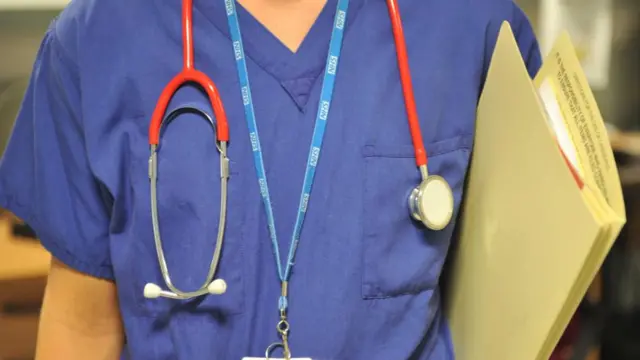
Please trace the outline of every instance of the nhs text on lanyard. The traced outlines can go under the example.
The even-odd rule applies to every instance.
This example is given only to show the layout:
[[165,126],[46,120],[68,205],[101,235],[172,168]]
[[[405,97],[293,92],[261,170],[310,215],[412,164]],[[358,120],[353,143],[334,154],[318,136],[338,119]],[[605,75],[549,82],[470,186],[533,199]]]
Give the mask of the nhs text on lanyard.
[[[269,359],[269,355],[275,348],[282,347],[285,359],[291,359],[291,353],[288,342],[289,325],[287,320],[288,294],[287,290],[302,229],[315,175],[317,165],[320,155],[332,98],[343,38],[349,0],[339,0],[337,6],[327,59],[320,98],[311,145],[309,153],[299,205],[286,265],[283,270],[281,261],[273,211],[271,203],[258,130],[256,122],[256,116],[252,100],[252,95],[239,23],[235,6],[235,0],[224,0],[241,89],[242,98],[253,151],[255,167],[268,223],[269,231],[282,291],[279,303],[280,321],[276,327],[282,341],[269,346],[266,351],[265,358]],[[253,358],[244,358],[248,360]]]

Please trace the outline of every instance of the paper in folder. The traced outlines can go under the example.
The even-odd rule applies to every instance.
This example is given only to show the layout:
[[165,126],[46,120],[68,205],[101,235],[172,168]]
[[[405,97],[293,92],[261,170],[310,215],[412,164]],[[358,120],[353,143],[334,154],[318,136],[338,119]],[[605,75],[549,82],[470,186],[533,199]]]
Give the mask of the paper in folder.
[[530,79],[509,24],[503,23],[478,107],[475,141],[460,225],[460,237],[452,259],[445,307],[450,324],[457,360],[548,360],[550,355],[626,220],[619,177],[604,123],[568,35],[561,35],[534,81]]

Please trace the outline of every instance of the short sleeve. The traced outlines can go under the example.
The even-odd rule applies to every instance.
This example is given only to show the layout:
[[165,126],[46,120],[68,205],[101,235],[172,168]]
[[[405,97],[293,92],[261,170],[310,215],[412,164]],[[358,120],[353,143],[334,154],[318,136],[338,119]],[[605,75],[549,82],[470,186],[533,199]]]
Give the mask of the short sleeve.
[[52,25],[45,35],[37,55],[29,84],[10,139],[0,164],[0,206],[11,211],[30,225],[36,232],[43,245],[53,256],[72,268],[95,277],[113,279],[109,247],[109,217],[108,194],[92,173],[87,156],[80,99],[79,72],[75,60],[64,51]]
[[536,75],[542,64],[542,59],[538,41],[530,22],[526,15],[519,6],[515,4],[512,0],[508,0],[504,2],[508,4],[507,15],[507,19],[503,18],[491,21],[487,29],[487,33],[485,54],[483,79],[486,77],[491,59],[497,40],[498,34],[504,20],[506,20],[510,23],[520,50],[523,59],[526,65],[529,74],[532,78]]

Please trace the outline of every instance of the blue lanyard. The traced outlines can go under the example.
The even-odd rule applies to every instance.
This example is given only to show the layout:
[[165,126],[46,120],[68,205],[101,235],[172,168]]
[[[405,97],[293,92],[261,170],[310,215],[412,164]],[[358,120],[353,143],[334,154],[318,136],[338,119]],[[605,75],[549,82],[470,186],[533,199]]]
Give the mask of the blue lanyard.
[[286,268],[282,268],[274,218],[256,120],[243,45],[235,4],[235,0],[224,0],[240,84],[246,119],[249,130],[255,166],[263,202],[267,218],[269,231],[279,277],[283,288],[283,293],[279,302],[280,311],[285,311],[288,306],[286,292],[286,285],[290,278],[310,197],[318,160],[320,155],[334,88],[337,69],[340,55],[349,0],[339,0],[337,6],[327,59],[321,93],[310,150],[306,167],[302,191],[287,261]]

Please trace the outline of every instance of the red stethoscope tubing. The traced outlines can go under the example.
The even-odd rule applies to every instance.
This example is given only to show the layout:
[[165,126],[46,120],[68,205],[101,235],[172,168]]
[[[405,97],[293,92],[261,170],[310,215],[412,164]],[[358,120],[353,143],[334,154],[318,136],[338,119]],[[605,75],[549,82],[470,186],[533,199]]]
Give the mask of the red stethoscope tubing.
[[175,76],[162,91],[153,113],[149,129],[149,141],[150,145],[159,145],[161,128],[164,116],[170,101],[174,94],[179,88],[187,83],[194,83],[202,87],[205,91],[210,101],[215,116],[216,124],[216,135],[219,142],[229,142],[229,133],[228,122],[224,107],[214,82],[205,74],[195,69],[194,64],[193,19],[192,0],[182,0],[183,50],[183,70]]
[[396,49],[397,58],[406,109],[410,131],[415,153],[415,160],[418,167],[426,166],[428,159],[422,137],[413,89],[405,37],[399,7],[396,0],[387,0],[387,4],[391,21]]
[[[211,103],[216,120],[216,131],[218,141],[229,141],[229,133],[228,122],[222,101],[214,82],[205,74],[195,69],[194,64],[193,19],[193,0],[182,0],[183,42],[183,70],[175,76],[163,90],[153,112],[149,132],[149,144],[158,146],[160,138],[160,131],[164,115],[171,99],[180,86],[190,82],[200,85],[206,92]],[[399,70],[410,131],[415,153],[415,160],[418,167],[426,166],[428,158],[423,143],[412,84],[405,38],[399,8],[396,0],[386,0],[390,16],[393,31]]]

